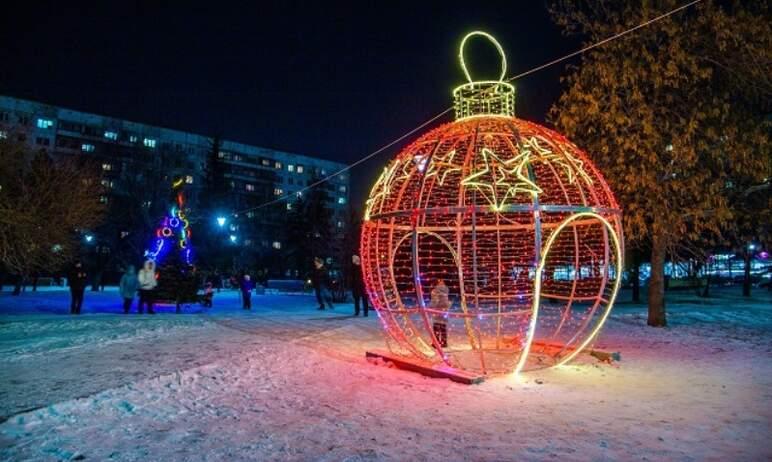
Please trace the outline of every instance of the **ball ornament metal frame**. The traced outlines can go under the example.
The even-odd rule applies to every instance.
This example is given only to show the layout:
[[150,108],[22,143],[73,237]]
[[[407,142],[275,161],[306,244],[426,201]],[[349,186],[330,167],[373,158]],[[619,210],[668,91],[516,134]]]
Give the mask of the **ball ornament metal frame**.
[[565,364],[594,341],[609,313],[619,289],[623,255],[621,210],[606,182],[585,153],[561,135],[549,129],[514,117],[514,87],[503,80],[506,70],[505,61],[499,81],[473,81],[464,62],[464,45],[475,35],[491,40],[504,58],[502,47],[486,32],[474,32],[463,39],[459,54],[468,82],[454,90],[456,120],[429,131],[399,153],[378,178],[367,200],[361,242],[362,267],[369,296],[385,329],[391,352],[431,365],[445,364],[451,367],[484,374],[517,373],[521,370]]

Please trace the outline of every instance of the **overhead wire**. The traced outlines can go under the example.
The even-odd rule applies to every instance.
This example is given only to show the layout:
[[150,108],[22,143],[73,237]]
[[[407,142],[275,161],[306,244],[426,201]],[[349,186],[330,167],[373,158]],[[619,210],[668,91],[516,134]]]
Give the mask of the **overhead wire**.
[[[393,140],[354,162],[313,182],[294,192],[282,195],[259,205],[233,212],[232,216],[237,217],[241,214],[253,211],[299,196],[304,192],[314,188],[340,175],[369,160],[444,116],[453,110],[452,105],[424,122]],[[699,3],[704,0],[694,0],[616,34],[555,59],[508,78],[503,82],[511,82],[519,79],[579,55],[641,29]]]

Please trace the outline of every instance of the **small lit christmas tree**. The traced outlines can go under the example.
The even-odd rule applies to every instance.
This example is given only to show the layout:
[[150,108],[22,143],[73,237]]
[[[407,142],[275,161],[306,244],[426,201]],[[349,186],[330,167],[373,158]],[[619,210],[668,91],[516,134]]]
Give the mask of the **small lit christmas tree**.
[[190,224],[186,216],[185,198],[182,190],[184,182],[181,178],[172,183],[173,204],[155,232],[155,238],[150,249],[145,251],[145,258],[155,261],[158,272],[158,285],[155,296],[157,300],[168,301],[176,303],[178,312],[181,304],[196,301],[198,288],[195,273],[193,248],[191,242],[191,231]]

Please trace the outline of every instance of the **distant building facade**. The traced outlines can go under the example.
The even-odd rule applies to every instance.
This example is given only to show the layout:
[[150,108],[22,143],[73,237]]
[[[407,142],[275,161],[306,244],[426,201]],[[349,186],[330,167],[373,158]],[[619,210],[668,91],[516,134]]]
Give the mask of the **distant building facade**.
[[[169,184],[174,179],[181,178],[186,184],[185,193],[194,210],[201,202],[215,154],[220,164],[217,171],[225,190],[220,210],[196,210],[197,233],[223,232],[226,240],[235,235],[232,243],[240,247],[239,253],[267,254],[281,250],[286,243],[286,220],[295,200],[285,200],[257,210],[247,210],[286,195],[301,196],[299,191],[316,180],[344,167],[341,163],[225,140],[103,116],[6,96],[0,96],[0,138],[13,136],[37,149],[44,149],[54,157],[71,156],[87,156],[101,167],[101,179],[105,194],[99,199],[109,205],[119,196],[136,195],[138,191]],[[341,237],[347,227],[350,189],[348,174],[342,174],[322,185],[327,194],[327,206],[332,214],[331,224],[334,236]],[[229,219],[222,229],[211,229],[218,213]],[[111,236],[100,236],[109,248]],[[231,212],[245,211],[234,219]]]

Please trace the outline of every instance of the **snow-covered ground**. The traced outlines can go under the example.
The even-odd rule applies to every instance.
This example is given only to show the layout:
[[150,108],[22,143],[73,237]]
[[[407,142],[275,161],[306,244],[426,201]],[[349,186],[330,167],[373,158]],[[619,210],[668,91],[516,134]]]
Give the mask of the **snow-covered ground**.
[[518,381],[510,377],[493,378],[478,386],[466,386],[366,362],[364,350],[384,347],[377,317],[353,318],[351,304],[339,305],[334,312],[318,312],[309,296],[256,296],[252,312],[240,310],[235,293],[219,293],[210,312],[196,308],[177,316],[169,306],[154,316],[122,315],[115,291],[87,293],[83,316],[67,316],[67,293],[59,290],[0,297],[0,460],[300,460],[345,461],[566,460],[770,460],[772,453],[772,295],[757,289],[752,300],[744,300],[732,288],[704,301],[687,292],[670,294],[670,328],[646,328],[644,306],[621,303],[614,311],[596,347],[621,353],[622,361],[607,366],[585,355],[576,366],[526,373]]

